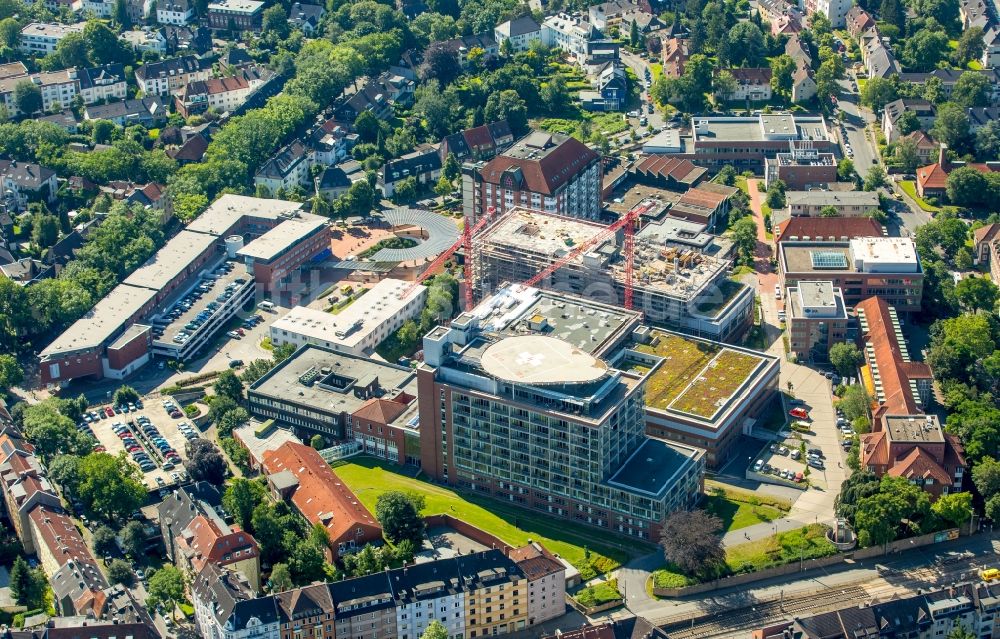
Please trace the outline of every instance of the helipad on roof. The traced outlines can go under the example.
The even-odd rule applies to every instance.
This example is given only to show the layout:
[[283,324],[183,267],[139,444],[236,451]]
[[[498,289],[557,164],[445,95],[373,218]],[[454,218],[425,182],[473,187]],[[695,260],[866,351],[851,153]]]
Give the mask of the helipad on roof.
[[499,379],[518,383],[544,385],[549,384],[582,384],[596,381],[608,373],[608,367],[604,362],[560,339],[541,335],[524,335],[505,338],[487,348],[482,354],[481,365],[488,374]]

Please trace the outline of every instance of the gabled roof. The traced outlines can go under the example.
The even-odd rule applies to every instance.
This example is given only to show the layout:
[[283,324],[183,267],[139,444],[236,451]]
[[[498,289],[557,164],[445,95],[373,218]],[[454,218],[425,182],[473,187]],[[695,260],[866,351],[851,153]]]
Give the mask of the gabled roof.
[[940,147],[928,134],[921,130],[917,130],[910,133],[903,137],[907,139],[911,139],[915,141],[918,148],[931,148],[936,149]]
[[947,185],[947,181],[948,171],[939,163],[934,163],[917,169],[916,177],[921,189],[945,189]]
[[500,24],[496,28],[501,34],[507,37],[514,37],[531,33],[539,32],[541,27],[529,14]]
[[912,449],[906,456],[899,460],[887,470],[887,474],[894,477],[902,477],[908,480],[924,480],[931,478],[940,484],[948,484],[952,483],[950,476],[936,461],[933,457],[922,448],[918,446]]
[[1000,224],[992,223],[993,224],[988,224],[979,228],[974,231],[974,242],[977,246],[984,242],[992,241],[1000,231]]
[[910,385],[910,379],[923,379],[931,377],[929,369],[925,363],[910,362],[904,355],[905,345],[899,342],[889,304],[882,297],[871,297],[860,302],[856,308],[864,317],[868,328],[863,337],[867,347],[871,346],[874,361],[877,366],[885,400],[883,405],[886,413],[911,415],[922,413],[921,409],[913,395]]
[[358,499],[356,495],[344,484],[316,450],[303,444],[288,442],[276,450],[264,453],[263,465],[268,475],[289,471],[298,482],[291,498],[296,507],[311,524],[321,523],[327,530],[333,543],[354,527],[364,527],[370,530],[382,530],[371,513]]

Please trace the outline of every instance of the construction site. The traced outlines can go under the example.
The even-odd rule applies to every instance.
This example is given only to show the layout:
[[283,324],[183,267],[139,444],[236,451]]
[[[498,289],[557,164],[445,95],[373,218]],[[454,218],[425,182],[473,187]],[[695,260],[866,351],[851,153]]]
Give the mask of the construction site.
[[[506,283],[522,282],[642,311],[647,323],[675,328],[713,339],[736,339],[748,326],[753,305],[753,294],[751,288],[728,279],[731,261],[710,256],[688,245],[674,242],[653,223],[637,230],[627,226],[642,224],[641,203],[612,227],[519,208],[513,208],[473,238],[471,268],[476,298],[486,297]],[[626,248],[631,239],[631,251]]]

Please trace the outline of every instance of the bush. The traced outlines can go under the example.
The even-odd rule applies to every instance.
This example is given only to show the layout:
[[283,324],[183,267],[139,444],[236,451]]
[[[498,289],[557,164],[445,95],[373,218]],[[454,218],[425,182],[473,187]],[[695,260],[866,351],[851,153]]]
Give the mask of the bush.
[[675,566],[669,564],[665,568],[657,570],[652,573],[653,586],[656,588],[680,588],[697,583],[685,575]]
[[195,404],[189,404],[184,407],[183,411],[188,418],[194,418],[200,415],[201,411]]
[[622,596],[617,587],[617,580],[613,579],[607,582],[603,582],[580,590],[573,598],[584,607],[592,607],[616,601],[622,601]]

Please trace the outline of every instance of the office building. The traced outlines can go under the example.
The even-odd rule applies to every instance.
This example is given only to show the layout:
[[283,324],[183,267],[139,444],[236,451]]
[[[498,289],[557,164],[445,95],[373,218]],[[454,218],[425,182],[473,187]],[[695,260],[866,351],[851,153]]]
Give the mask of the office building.
[[493,206],[499,212],[506,212],[518,206],[555,215],[593,220],[600,217],[602,172],[600,155],[573,137],[539,131],[533,131],[487,163],[467,164],[463,165],[463,210],[467,220],[476,220]]
[[845,304],[852,308],[863,300],[876,295],[903,313],[919,312],[920,308],[923,282],[923,273],[913,240],[908,238],[882,237],[864,237],[843,241],[782,241],[777,247],[783,289],[796,286],[801,281],[825,280],[842,290]]
[[866,191],[796,191],[790,190],[785,193],[787,207],[791,216],[807,216],[816,217],[821,215],[824,209],[831,207],[836,210],[838,216],[847,217],[865,217],[879,210],[878,193]]
[[749,117],[741,116],[694,116],[691,122],[692,136],[681,157],[702,166],[720,170],[724,165],[733,165],[738,171],[748,169],[762,174],[766,160],[788,151],[790,143],[800,144],[827,155],[836,148],[824,117],[819,115],[808,115],[772,113]]
[[424,307],[427,295],[427,287],[395,279],[387,278],[374,285],[361,300],[352,303],[339,313],[334,314],[307,307],[295,307],[288,314],[272,323],[270,330],[272,345],[292,344],[297,347],[307,344],[319,346],[339,352],[361,355],[371,354],[377,346],[410,319],[418,318]]
[[236,256],[244,260],[247,273],[252,273],[258,289],[264,294],[275,295],[286,289],[289,283],[298,283],[298,268],[317,255],[330,249],[329,218],[307,213],[295,213],[273,229],[248,243],[236,251]]
[[518,285],[504,289],[453,321],[450,327],[438,326],[424,337],[424,363],[418,370],[422,470],[436,480],[487,494],[516,505],[644,539],[655,539],[661,522],[671,512],[694,505],[700,497],[704,452],[645,437],[644,398],[651,370],[626,372],[613,367],[606,357],[631,334],[638,321],[637,313],[575,297],[546,293]]
[[800,362],[814,361],[823,362],[827,361],[830,347],[846,340],[850,321],[841,290],[827,281],[802,281],[795,287],[791,287],[787,290],[786,301],[787,324],[789,337],[789,349]]
[[837,181],[837,159],[833,153],[820,151],[812,146],[811,141],[800,145],[792,144],[789,152],[780,152],[764,160],[765,183],[768,187],[776,181],[781,180],[790,189],[805,190]]
[[883,237],[886,233],[881,224],[872,218],[866,217],[792,217],[780,220],[780,213],[774,212],[772,218],[774,239],[776,243],[791,241],[834,241],[846,242],[856,238]]
[[964,450],[957,436],[944,431],[936,415],[883,414],[876,422],[874,431],[861,435],[860,458],[860,468],[879,476],[901,477],[931,494],[933,498],[962,490],[962,483],[967,465],[964,456]]
[[257,0],[222,0],[207,4],[209,27],[216,30],[223,30],[238,33],[246,31],[261,31],[262,17],[265,3]]

